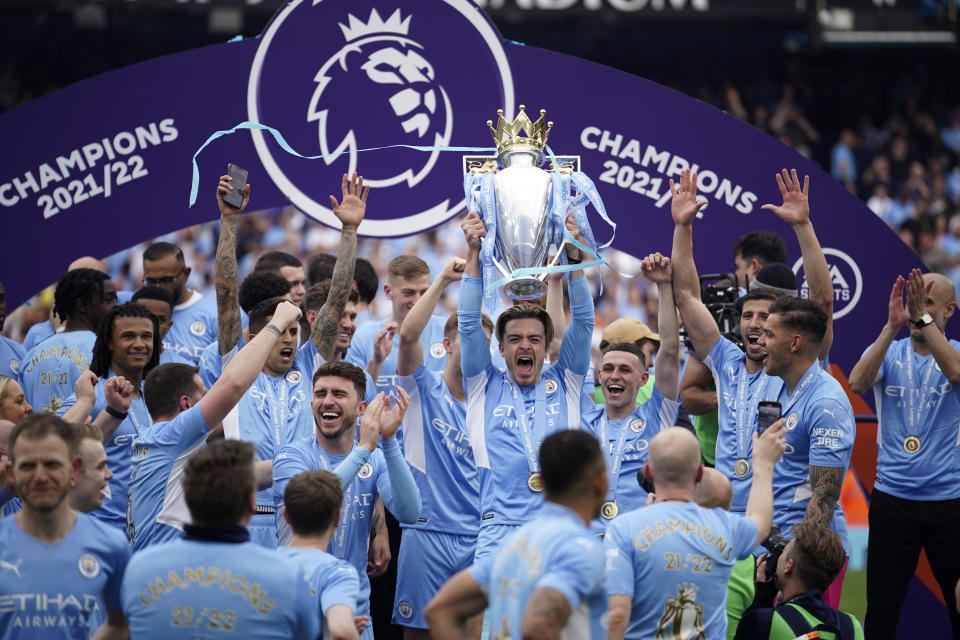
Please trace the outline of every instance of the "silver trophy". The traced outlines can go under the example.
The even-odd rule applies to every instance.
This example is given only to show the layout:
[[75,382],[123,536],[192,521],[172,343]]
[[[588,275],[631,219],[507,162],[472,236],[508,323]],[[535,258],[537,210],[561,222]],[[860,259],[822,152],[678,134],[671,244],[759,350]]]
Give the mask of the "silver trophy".
[[497,223],[493,264],[507,282],[501,289],[507,296],[516,300],[529,300],[541,297],[546,291],[546,273],[516,275],[517,269],[547,267],[549,243],[548,231],[549,225],[548,208],[553,177],[544,167],[544,146],[553,123],[544,121],[545,110],[541,110],[539,119],[532,123],[521,104],[517,118],[512,123],[503,118],[503,110],[498,110],[499,119],[495,129],[492,121],[487,121],[497,146],[496,166],[487,169],[496,171],[494,178]]

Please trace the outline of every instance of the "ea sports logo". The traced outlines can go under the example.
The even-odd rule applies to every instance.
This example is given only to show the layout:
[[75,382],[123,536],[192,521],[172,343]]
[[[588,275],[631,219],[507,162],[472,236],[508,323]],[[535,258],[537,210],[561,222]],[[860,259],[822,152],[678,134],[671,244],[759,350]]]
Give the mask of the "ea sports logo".
[[[827,261],[830,276],[834,292],[834,309],[833,316],[834,320],[841,318],[850,312],[857,304],[861,296],[863,288],[862,276],[858,265],[850,256],[841,250],[824,247],[823,252]],[[800,293],[801,297],[809,297],[809,288],[808,283],[803,272],[802,257],[794,263],[793,268],[799,282],[801,282]]]
[[[464,199],[449,196],[458,193],[463,179],[459,154],[439,152],[436,147],[490,144],[484,124],[501,107],[509,114],[514,112],[513,81],[500,36],[484,13],[470,0],[423,3],[389,3],[382,0],[293,0],[276,14],[261,38],[249,76],[247,96],[248,119],[278,128],[290,146],[306,156],[340,154],[311,162],[285,153],[272,137],[258,130],[251,132],[260,159],[274,183],[298,208],[326,225],[340,226],[329,207],[328,194],[338,185],[340,174],[358,171],[383,201],[397,204],[370,210],[360,230],[366,235],[385,237],[408,235],[434,227],[464,208]],[[431,149],[387,148],[398,144]]]

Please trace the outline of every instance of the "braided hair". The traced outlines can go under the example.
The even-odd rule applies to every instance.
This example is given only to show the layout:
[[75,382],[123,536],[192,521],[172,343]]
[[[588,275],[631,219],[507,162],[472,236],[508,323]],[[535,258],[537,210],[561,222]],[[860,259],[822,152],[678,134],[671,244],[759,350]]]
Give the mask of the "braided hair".
[[90,370],[100,378],[104,378],[108,376],[111,359],[110,343],[112,342],[115,319],[120,318],[142,318],[149,319],[153,327],[153,346],[151,358],[144,368],[142,376],[145,377],[155,367],[159,364],[159,359],[162,348],[157,318],[143,305],[133,302],[129,302],[113,308],[105,314],[98,326],[96,340],[93,349]]
[[82,268],[69,271],[61,277],[57,283],[54,294],[54,313],[65,323],[76,310],[76,302],[79,299],[89,303],[97,295],[103,295],[103,282],[110,278],[106,273],[92,269]]

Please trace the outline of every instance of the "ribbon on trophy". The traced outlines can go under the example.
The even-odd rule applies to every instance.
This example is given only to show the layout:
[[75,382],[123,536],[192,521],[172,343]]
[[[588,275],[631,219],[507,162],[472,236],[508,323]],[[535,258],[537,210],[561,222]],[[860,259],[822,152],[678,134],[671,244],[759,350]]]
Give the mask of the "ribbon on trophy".
[[[544,109],[536,122],[530,121],[522,104],[519,114],[511,124],[499,109],[496,129],[487,121],[497,145],[496,167],[464,175],[464,192],[469,209],[479,212],[487,231],[480,251],[485,306],[495,308],[495,293],[499,290],[516,299],[538,298],[546,288],[544,281],[549,274],[569,272],[609,263],[600,252],[612,243],[617,226],[608,216],[595,185],[587,175],[579,171],[561,172],[560,162],[545,141],[553,122],[544,123]],[[608,242],[598,246],[586,213],[586,205],[591,205],[614,232]],[[571,265],[564,250],[567,245],[576,246],[590,261]],[[565,221],[568,214],[573,216],[584,242],[577,241],[566,227]],[[518,263],[513,248],[524,247],[527,263]],[[552,172],[541,169],[545,152],[551,158]],[[552,244],[557,252],[552,262],[546,262],[546,250]],[[512,171],[524,176],[498,180],[498,176]],[[519,237],[517,229],[526,233]],[[511,189],[518,193],[504,193]]]

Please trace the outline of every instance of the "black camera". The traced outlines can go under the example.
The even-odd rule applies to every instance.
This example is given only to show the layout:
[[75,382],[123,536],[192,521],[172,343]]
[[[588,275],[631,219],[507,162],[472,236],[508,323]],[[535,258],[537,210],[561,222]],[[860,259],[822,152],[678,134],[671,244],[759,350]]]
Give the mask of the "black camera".
[[768,583],[775,578],[778,561],[788,541],[782,534],[777,525],[772,525],[768,537],[760,544],[769,551],[765,561],[765,571]]
[[[732,273],[720,273],[700,276],[701,300],[713,317],[722,336],[735,343],[742,351],[745,347],[740,334],[739,327],[740,310],[737,305],[739,297],[739,289],[736,284],[736,276]],[[689,350],[693,348],[684,327],[680,326],[680,336]]]

